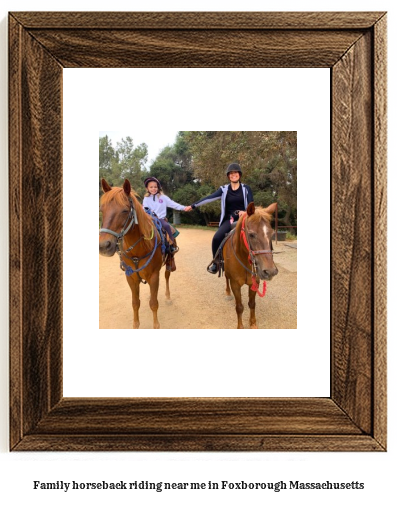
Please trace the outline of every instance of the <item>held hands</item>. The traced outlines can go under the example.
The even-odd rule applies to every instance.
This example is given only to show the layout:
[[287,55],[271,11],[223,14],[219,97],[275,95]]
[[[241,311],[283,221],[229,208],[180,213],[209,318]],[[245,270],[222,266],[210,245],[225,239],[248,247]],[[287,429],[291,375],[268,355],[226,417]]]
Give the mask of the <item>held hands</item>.
[[184,208],[185,213],[186,212],[190,212],[192,209],[192,207],[190,206],[188,206]]

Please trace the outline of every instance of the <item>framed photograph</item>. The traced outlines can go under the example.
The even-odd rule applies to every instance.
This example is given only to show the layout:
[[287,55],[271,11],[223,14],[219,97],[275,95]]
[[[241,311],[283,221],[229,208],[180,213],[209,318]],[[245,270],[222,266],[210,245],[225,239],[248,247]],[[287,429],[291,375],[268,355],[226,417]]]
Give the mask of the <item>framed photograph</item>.
[[[209,92],[217,100],[224,82],[211,76],[209,88],[205,88],[198,68],[185,77],[182,90],[174,85],[174,68],[169,74],[174,93],[164,92],[163,83],[157,93],[136,90],[134,75],[141,78],[141,87],[147,86],[144,69],[133,69],[127,85],[141,101],[143,110],[136,112],[137,100],[125,101],[132,93],[121,94],[125,108],[120,108],[126,118],[143,118],[149,116],[154,125],[146,143],[137,146],[134,141],[139,136],[142,122],[136,119],[127,138],[113,144],[114,132],[100,136],[100,186],[103,179],[113,187],[122,188],[126,177],[140,197],[133,206],[139,210],[144,206],[147,211],[127,232],[120,243],[113,232],[100,230],[99,287],[99,329],[133,329],[134,319],[128,282],[137,284],[141,304],[137,313],[136,329],[152,329],[154,313],[144,301],[149,300],[151,292],[150,270],[160,271],[158,288],[154,290],[158,308],[155,313],[160,329],[237,329],[237,319],[233,291],[225,283],[229,262],[235,277],[239,274],[243,282],[251,283],[254,276],[256,284],[250,294],[255,306],[249,321],[241,319],[241,326],[259,329],[265,325],[269,329],[296,329],[297,257],[296,231],[297,201],[297,131],[173,131],[168,124],[168,118],[175,113],[175,100],[189,105],[182,121],[183,111],[177,113],[181,126],[199,120],[195,109],[183,92],[195,97],[189,76],[199,82],[200,91],[195,99],[207,115],[212,109],[206,105]],[[262,216],[260,230],[268,223],[269,238],[262,236],[255,250],[261,252],[254,255],[255,263],[251,269],[248,251],[234,255],[235,245],[219,271],[215,269],[214,276],[208,276],[208,266],[214,269],[219,261],[212,263],[213,250],[218,250],[226,233],[236,226],[235,232],[225,243],[225,248],[230,248],[230,238],[239,246],[249,244],[239,239],[244,232],[240,219],[250,202],[255,202],[253,219]],[[113,205],[105,206],[118,190],[105,192],[101,191],[101,228],[110,227]],[[177,152],[178,143],[184,143],[186,154],[169,172],[161,166]],[[230,96],[222,104],[228,111],[235,110],[248,93],[236,93],[235,87],[230,86],[233,108],[230,107]],[[149,234],[145,244],[140,228],[144,223],[167,230],[162,236]],[[237,211],[221,206],[222,190],[230,200],[232,190],[240,195],[239,203],[233,205]],[[163,140],[163,150],[150,163],[148,149],[152,141]],[[226,176],[225,159],[237,160],[241,158],[245,163],[233,165],[240,170],[230,176]],[[247,283],[242,283],[240,295],[243,307],[247,309]],[[196,210],[184,211],[190,204],[203,199],[207,202]],[[157,102],[168,102],[167,114],[157,108]],[[176,228],[175,243],[169,247],[168,243],[173,236],[172,226]],[[265,298],[268,281],[274,297]],[[236,142],[246,145],[235,154]],[[108,102],[113,109],[117,107],[114,96]],[[283,232],[275,231],[276,225],[285,224]],[[206,145],[207,153],[201,158],[202,144]],[[274,203],[267,216],[263,210]],[[211,168],[211,174],[205,173],[201,167]],[[263,91],[264,83],[257,78],[258,85]],[[223,116],[218,105],[216,116]],[[225,209],[221,228],[221,209]],[[253,103],[244,107],[251,112]],[[72,121],[73,139],[77,138]],[[207,200],[200,194],[204,187]],[[262,110],[266,110],[267,101],[263,101]],[[127,161],[133,169],[124,169]],[[266,322],[258,316],[266,313]],[[261,253],[274,246],[273,252]],[[134,106],[126,112],[128,102]],[[328,129],[330,116],[325,115]],[[245,87],[243,78],[238,88]],[[173,308],[173,301],[178,302],[178,308]],[[98,278],[97,265],[93,275]],[[71,201],[71,216],[75,208]],[[212,69],[204,69],[209,76]],[[274,181],[279,170],[279,181]],[[290,235],[285,245],[287,230]],[[156,124],[162,125],[157,133]],[[165,69],[158,69],[160,76]],[[154,221],[149,212],[155,213]],[[71,231],[73,244],[74,227]],[[165,150],[170,153],[166,159]]]
[[[385,451],[387,447],[386,422],[386,12],[349,13],[255,13],[31,12],[17,12],[9,14],[10,234],[10,450],[19,451]],[[330,397],[279,398],[259,397],[214,397],[64,398],[63,388],[63,68],[217,68],[330,68],[331,138],[331,311]]]
[[[64,121],[64,149],[68,150],[67,133],[70,124],[71,152],[90,152],[85,131],[90,128],[85,120],[80,133],[74,119],[80,115],[93,117],[93,122],[105,124],[111,116],[112,124],[126,122],[127,138],[121,137],[119,131],[105,131],[99,134],[100,238],[99,271],[96,263],[91,268],[94,281],[99,278],[99,330],[153,329],[155,316],[161,329],[188,330],[191,344],[192,330],[211,329],[236,329],[238,321],[235,298],[228,281],[240,276],[241,287],[239,295],[243,309],[239,328],[293,330],[297,328],[297,214],[297,188],[305,184],[297,179],[297,131],[258,131],[253,129],[254,122],[269,125],[271,115],[279,116],[279,102],[290,112],[299,101],[301,107],[290,116],[306,118],[310,115],[297,87],[291,93],[288,76],[296,78],[296,69],[205,69],[123,69],[123,78],[114,70],[96,69],[81,79],[80,70],[71,74],[86,104],[82,109],[63,103],[71,122]],[[306,168],[305,175],[316,173],[317,182],[329,197],[329,159],[321,149],[324,138],[329,142],[329,70],[300,71],[309,101],[319,80],[323,84],[324,115],[316,112],[320,141],[313,143],[313,128],[309,127],[310,163],[317,158],[313,151],[314,143],[319,158],[325,157],[324,170]],[[113,189],[103,193],[102,178],[113,187],[122,188],[126,177],[139,197],[133,206],[139,210],[144,206],[147,212],[118,240],[114,232],[100,229],[112,227],[114,198],[121,191]],[[253,217],[262,231],[266,223],[269,237],[261,236],[255,248],[244,239],[243,215],[250,202],[255,202]],[[77,285],[82,278],[86,282],[89,266],[86,262],[74,281],[75,250],[72,246],[70,261],[65,257],[65,268],[70,264],[69,284]],[[212,131],[174,130],[172,117],[176,115],[180,125],[203,125],[211,115]],[[78,221],[83,206],[76,207],[72,199],[64,199],[64,213],[69,220]],[[79,157],[79,163],[87,168],[84,175],[78,175],[79,185],[91,189],[92,163],[84,164]],[[315,215],[329,224],[329,206],[322,200],[320,214],[311,213],[311,227],[316,230]],[[69,167],[64,160],[64,175],[71,178],[70,195],[75,191],[75,154]],[[165,233],[148,235],[144,242],[140,226],[164,227]],[[87,310],[86,294],[81,290],[81,305],[76,305],[76,292],[71,290],[72,305],[82,308],[81,322]],[[225,251],[222,261],[210,262],[226,234]],[[74,244],[75,229],[64,224],[64,243]],[[240,124],[240,131],[221,130],[237,116]],[[278,81],[283,81],[287,93],[280,93],[281,100],[275,100]],[[149,304],[152,284],[158,307],[153,313]],[[132,311],[131,298],[135,293],[141,302],[139,310]],[[231,160],[243,160],[233,165],[241,171],[226,175]],[[91,259],[96,253],[96,243],[87,237],[86,246],[92,245]],[[318,258],[302,253],[300,259],[313,263]],[[322,79],[309,81],[307,74],[321,73]],[[112,333],[125,337],[131,344],[131,331]],[[235,191],[240,200],[226,208]],[[329,305],[322,305],[323,317],[328,318]],[[73,95],[64,80],[64,95]],[[188,208],[196,201],[203,203],[196,210]],[[168,245],[175,226],[175,245]],[[102,101],[108,89],[112,90],[110,100]],[[187,332],[177,348],[183,351]],[[178,76],[183,83],[182,87],[174,86]],[[229,332],[223,334],[228,349]],[[174,114],[178,102],[185,105]],[[152,126],[145,131],[145,118]],[[269,88],[267,77],[276,82]],[[157,84],[146,92],[150,81]],[[151,281],[150,273],[161,273]],[[266,297],[268,283],[272,297]],[[276,111],[271,109],[269,102],[276,104]],[[330,245],[322,245],[328,255]],[[250,248],[236,253],[237,247]],[[208,276],[209,265],[215,276]],[[304,149],[303,141],[299,146],[300,154]],[[122,231],[124,220],[116,228]],[[130,289],[129,284],[139,288],[135,291]],[[324,284],[327,298],[330,289]],[[226,278],[227,271],[235,276]],[[154,221],[149,212],[155,213]],[[309,250],[309,242],[303,241]]]

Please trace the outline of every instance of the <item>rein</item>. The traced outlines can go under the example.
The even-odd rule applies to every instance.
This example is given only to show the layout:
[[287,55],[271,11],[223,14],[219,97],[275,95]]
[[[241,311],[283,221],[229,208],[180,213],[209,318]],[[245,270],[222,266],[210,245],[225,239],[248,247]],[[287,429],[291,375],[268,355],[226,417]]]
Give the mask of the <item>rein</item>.
[[246,234],[245,223],[247,217],[247,213],[243,217],[241,230],[240,234],[240,238],[243,242],[245,246],[248,251],[248,262],[253,266],[253,271],[247,268],[238,258],[233,245],[233,239],[232,242],[232,246],[233,252],[236,258],[243,267],[247,271],[252,275],[252,284],[250,288],[257,293],[259,297],[264,297],[266,293],[267,285],[265,279],[263,282],[263,288],[261,294],[259,285],[257,281],[257,272],[256,274],[257,266],[256,261],[254,257],[260,254],[269,254],[273,255],[273,250],[252,250],[249,244]]
[[[158,246],[158,237],[156,234],[155,239],[155,244],[152,251],[144,256],[140,257],[128,257],[124,251],[118,252],[121,260],[120,266],[125,272],[127,276],[131,276],[134,273],[138,273],[139,277],[143,283],[148,283],[142,279],[139,274],[140,271],[147,267],[147,266],[151,261],[153,257]],[[121,259],[121,255],[123,255],[133,262],[135,266],[135,270],[129,266],[123,261]],[[150,254],[149,258],[144,265],[138,268],[139,261],[149,256]],[[131,247],[127,251],[127,252],[131,250],[143,237],[143,236]]]
[[[129,197],[130,209],[128,216],[119,234],[118,233],[106,228],[102,228],[99,230],[99,234],[103,233],[108,233],[116,237],[117,240],[116,249],[120,259],[120,268],[125,272],[127,276],[130,276],[136,272],[143,283],[148,283],[142,279],[139,272],[148,266],[153,257],[158,246],[159,247],[157,233],[155,236],[155,244],[152,251],[141,257],[131,257],[127,255],[138,243],[144,239],[149,240],[153,239],[154,233],[154,227],[152,224],[152,230],[151,237],[146,238],[142,235],[133,245],[126,250],[122,250],[122,241],[131,228],[138,223],[137,215],[131,197]],[[121,257],[122,255],[133,262],[135,266],[135,269],[125,263]],[[146,258],[150,256],[146,263],[139,268],[138,265],[141,260]]]
[[233,240],[233,236],[235,232],[235,230],[233,230],[231,236],[229,237],[231,240],[232,250],[236,259],[245,270],[253,276],[256,276],[256,274],[248,268],[247,267],[238,257],[234,247]]

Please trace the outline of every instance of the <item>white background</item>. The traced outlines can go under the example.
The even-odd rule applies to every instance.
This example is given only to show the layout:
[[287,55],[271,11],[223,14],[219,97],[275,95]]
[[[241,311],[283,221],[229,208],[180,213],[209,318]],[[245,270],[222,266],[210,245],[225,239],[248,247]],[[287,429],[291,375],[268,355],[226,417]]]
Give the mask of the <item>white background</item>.
[[[281,396],[329,396],[329,333],[330,275],[329,235],[325,227],[329,224],[330,164],[330,69],[64,69],[64,396]],[[98,173],[98,130],[128,129],[132,132],[155,130],[289,130],[298,132],[298,200],[299,226],[298,276],[298,329],[214,332],[199,330],[98,330],[98,263],[96,227],[84,227],[84,256],[89,262],[76,261],[76,226],[84,215],[88,223],[97,224],[98,207],[96,192],[86,193],[77,207],[74,199],[77,176],[79,188],[90,189]],[[315,243],[312,231],[324,231]],[[162,313],[171,309],[159,307],[159,320]],[[319,208],[327,210],[325,214],[315,213]],[[175,115],[175,104],[181,105]],[[79,163],[76,168],[76,149]],[[226,82],[234,85],[225,87]]]
[[[0,215],[3,219],[1,231],[3,247],[0,251],[1,297],[0,369],[1,373],[0,392],[0,493],[2,504],[31,505],[84,505],[89,501],[99,506],[113,504],[120,506],[141,505],[218,505],[222,502],[234,505],[245,503],[252,506],[274,505],[285,506],[295,502],[311,506],[322,504],[347,506],[359,502],[361,506],[368,507],[377,504],[392,505],[395,498],[395,469],[397,464],[395,403],[396,397],[396,376],[395,372],[396,348],[394,337],[395,331],[395,312],[389,302],[389,444],[387,453],[220,453],[157,453],[45,453],[17,454],[8,452],[8,340],[7,336],[8,312],[7,215],[7,73],[1,73],[0,127],[0,172],[1,184]],[[306,491],[264,492],[222,491],[213,493],[208,490],[194,493],[174,491],[161,493],[149,492],[136,493],[124,492],[82,492],[32,491],[33,480],[49,481],[108,481],[133,480],[202,482],[213,481],[309,481],[365,481],[365,491],[326,492]],[[190,2],[186,8],[186,2],[168,1],[124,2],[116,0],[110,4],[99,1],[93,6],[95,10],[260,10],[297,10],[298,6],[295,2],[281,1],[277,3],[260,1],[230,2],[210,1]],[[390,0],[381,2],[323,1],[320,10],[389,10],[389,48],[396,48],[396,4]],[[389,49],[389,139],[389,168],[396,165],[395,139],[396,135],[395,70],[395,54]],[[7,0],[3,3],[0,27],[2,49],[0,56],[2,71],[7,67],[7,34],[6,11],[33,10],[32,2]],[[389,171],[389,219],[396,216],[395,197],[395,171]],[[92,10],[91,4],[85,0],[71,1],[59,5],[59,10]],[[389,301],[395,300],[395,268],[392,261],[389,266]],[[46,1],[36,1],[33,7],[38,10],[54,10],[54,3]],[[319,2],[301,1],[298,7],[302,10],[318,10]],[[390,233],[389,248],[393,253],[394,241]]]

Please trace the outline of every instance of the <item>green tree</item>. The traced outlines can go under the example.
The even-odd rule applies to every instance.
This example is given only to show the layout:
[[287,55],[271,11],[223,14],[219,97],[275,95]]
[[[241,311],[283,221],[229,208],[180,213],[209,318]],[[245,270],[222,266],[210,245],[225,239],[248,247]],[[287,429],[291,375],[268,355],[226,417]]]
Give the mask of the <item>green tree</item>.
[[234,162],[240,163],[243,173],[243,181],[250,185],[254,194],[255,202],[267,207],[271,202],[277,201],[279,205],[280,217],[287,226],[296,219],[297,183],[296,132],[284,131],[189,131],[184,133],[187,142],[192,156],[192,168],[195,176],[202,184],[207,182],[216,187],[227,182],[225,172],[229,163]]
[[191,156],[188,144],[184,138],[184,134],[180,132],[177,137],[174,145],[164,147],[159,154],[153,163],[150,168],[150,175],[156,177],[161,183],[165,193],[171,197],[173,196],[174,192],[182,186],[193,182],[193,172],[191,166]]
[[[105,177],[111,185],[121,185],[126,177],[130,180],[134,189],[141,195],[145,192],[143,181],[149,175],[154,176],[161,181],[165,193],[175,201],[188,205],[211,193],[221,185],[228,182],[224,171],[231,162],[239,162],[243,172],[242,180],[251,186],[256,204],[266,207],[273,202],[278,202],[279,220],[286,225],[296,225],[297,205],[297,133],[292,131],[179,131],[173,145],[165,146],[161,151],[151,166],[149,172],[144,169],[147,159],[147,147],[145,143],[135,147],[131,138],[127,137],[114,148],[107,136],[100,138],[100,177]],[[220,215],[220,200],[197,209],[196,213],[182,214],[182,221],[187,222],[205,223],[218,220]]]
[[144,167],[147,162],[148,156],[148,150],[147,145],[143,143],[135,147],[132,138],[127,136],[124,140],[124,137],[117,145],[118,165],[117,169],[118,173],[117,178],[117,185],[122,185],[125,179],[129,179],[133,189],[140,195],[144,192],[143,180],[144,172]]
[[[195,212],[198,216],[201,223],[209,224],[209,222],[219,221],[221,212],[221,201],[220,199],[195,208]],[[215,187],[209,184],[201,184],[197,189],[197,197],[195,201],[199,200],[206,196],[211,194],[215,191]]]
[[111,141],[108,137],[109,136],[99,137],[99,196],[102,192],[101,185],[101,179],[104,178],[108,181],[109,184],[113,185],[114,173],[115,168],[118,164],[118,156],[116,151],[113,147]]
[[[187,206],[195,202],[201,198],[201,196],[199,192],[200,186],[194,183],[189,183],[182,186],[175,191],[172,197],[175,201],[179,203]],[[181,213],[181,219],[182,223],[193,224],[200,224],[204,225],[206,223],[203,215],[197,213],[193,211],[189,213]],[[172,211],[169,215],[172,216]]]

